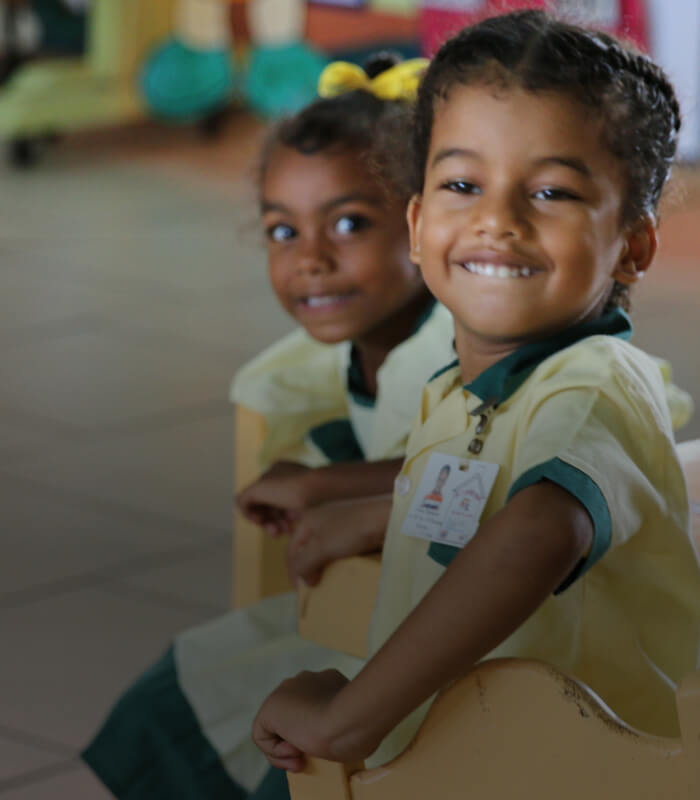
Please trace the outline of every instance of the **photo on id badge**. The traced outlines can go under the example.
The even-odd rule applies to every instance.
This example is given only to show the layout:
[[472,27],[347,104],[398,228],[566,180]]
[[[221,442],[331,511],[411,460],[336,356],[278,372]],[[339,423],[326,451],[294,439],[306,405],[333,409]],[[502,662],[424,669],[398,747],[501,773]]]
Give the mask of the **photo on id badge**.
[[481,515],[487,502],[498,472],[498,465],[470,459],[464,459],[440,453],[432,453],[401,529],[404,534],[428,540],[462,547],[471,539],[478,529]]

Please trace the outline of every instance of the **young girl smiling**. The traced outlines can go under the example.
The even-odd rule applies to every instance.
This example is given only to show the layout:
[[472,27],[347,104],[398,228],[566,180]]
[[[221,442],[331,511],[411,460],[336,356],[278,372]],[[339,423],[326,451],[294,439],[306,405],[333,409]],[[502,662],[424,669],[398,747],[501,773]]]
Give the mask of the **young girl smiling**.
[[[657,65],[606,35],[560,22],[542,12],[526,11],[492,18],[462,32],[440,49],[422,82],[413,129],[417,169],[408,216],[413,256],[433,294],[454,313],[458,359],[428,382],[399,477],[383,552],[381,585],[369,633],[371,659],[351,682],[339,672],[304,673],[282,684],[263,705],[254,724],[254,739],[273,764],[292,771],[302,768],[305,753],[341,761],[385,762],[411,740],[433,694],[485,657],[512,656],[542,659],[584,681],[629,724],[662,735],[677,731],[673,688],[686,672],[696,669],[700,639],[700,572],[688,536],[688,503],[660,375],[650,358],[627,342],[632,328],[624,309],[630,288],[644,276],[656,253],[656,209],[674,154],[681,117],[673,89]],[[454,499],[445,514],[420,504],[446,464],[452,467],[441,493]]]
[[[410,256],[404,208],[408,199],[401,186],[381,179],[370,163],[372,154],[382,155],[377,128],[390,126],[403,105],[412,100],[423,63],[400,63],[384,56],[362,69],[338,66],[327,73],[340,96],[324,98],[274,128],[265,149],[260,179],[260,208],[266,239],[270,280],[279,302],[301,327],[242,368],[234,383],[233,398],[265,415],[266,435],[260,460],[270,469],[238,498],[244,512],[274,533],[292,532],[287,556],[292,577],[312,583],[329,560],[381,548],[390,506],[390,492],[420,398],[420,389],[436,368],[454,356],[452,316],[430,294]],[[261,790],[259,785],[269,767],[250,740],[250,725],[261,700],[290,671],[335,663],[334,654],[300,639],[296,633],[296,595],[288,593],[230,613],[178,635],[169,651],[125,692],[82,757],[116,796],[125,800],[206,800],[287,794],[285,773],[270,772]],[[352,497],[353,503],[332,502]]]

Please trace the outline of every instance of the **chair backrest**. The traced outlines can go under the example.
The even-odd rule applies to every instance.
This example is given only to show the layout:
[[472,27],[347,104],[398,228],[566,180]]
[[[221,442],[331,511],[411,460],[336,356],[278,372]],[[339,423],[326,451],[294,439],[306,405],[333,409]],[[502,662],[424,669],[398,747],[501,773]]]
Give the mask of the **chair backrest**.
[[[292,590],[286,570],[285,557],[286,537],[274,539],[236,510],[234,516],[233,577],[233,606],[240,607],[251,605],[266,596]],[[265,435],[265,422],[261,414],[237,404],[234,408],[234,494],[251,483],[260,473],[258,458]]]
[[693,536],[696,552],[700,559],[700,439],[679,443],[677,449],[687,482],[691,511],[691,532]]
[[370,771],[310,758],[305,772],[288,776],[292,800],[419,800],[436,795],[442,800],[521,798],[525,800],[621,800],[634,797],[638,800],[696,800],[700,795],[700,673],[691,674],[676,693],[681,723],[681,740],[647,735],[626,726],[585,686],[540,662],[513,659],[484,662],[438,697],[410,748],[388,765]]
[[174,11],[176,0],[93,0],[89,15],[88,53],[87,58],[92,71],[106,78],[119,78],[128,79],[135,76],[151,50],[169,36],[173,29]]

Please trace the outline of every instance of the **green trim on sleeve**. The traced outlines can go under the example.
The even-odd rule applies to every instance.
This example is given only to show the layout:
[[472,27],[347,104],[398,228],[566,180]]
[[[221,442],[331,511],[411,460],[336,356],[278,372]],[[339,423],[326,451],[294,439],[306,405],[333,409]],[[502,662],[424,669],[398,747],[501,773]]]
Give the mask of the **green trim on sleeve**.
[[[523,473],[509,489],[508,500],[519,491],[544,479],[549,480],[567,490],[583,504],[594,522],[594,538],[590,553],[580,561],[563,583],[556,589],[555,594],[561,593],[589,570],[606,553],[610,546],[612,528],[610,515],[607,503],[600,489],[586,473],[558,458],[554,458]],[[428,549],[428,556],[441,565],[448,566],[461,549],[455,546],[433,542]]]
[[361,461],[365,459],[364,453],[358,441],[351,423],[349,419],[336,419],[315,427],[309,431],[308,436],[312,443],[321,450],[324,456],[334,463],[348,461]]
[[431,542],[427,552],[429,557],[441,565],[447,567],[455,557],[460,550],[460,547],[437,542]]
[[582,503],[588,512],[594,524],[594,537],[590,553],[581,560],[570,574],[554,593],[557,594],[562,592],[582,576],[601,559],[610,547],[612,532],[611,517],[607,503],[600,489],[589,475],[559,458],[555,458],[525,471],[512,485],[508,493],[508,499],[514,496],[517,492],[542,480],[549,480],[567,490]]

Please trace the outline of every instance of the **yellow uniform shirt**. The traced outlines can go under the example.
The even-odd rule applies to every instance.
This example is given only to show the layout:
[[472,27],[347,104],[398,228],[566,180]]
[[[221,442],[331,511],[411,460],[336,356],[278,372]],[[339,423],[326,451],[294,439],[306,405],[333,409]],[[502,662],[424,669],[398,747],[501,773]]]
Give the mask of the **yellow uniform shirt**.
[[444,306],[434,302],[418,322],[414,333],[391,351],[377,372],[377,397],[367,396],[353,346],[349,341],[330,346],[319,343],[302,330],[297,330],[269,348],[239,370],[232,384],[231,399],[265,415],[266,438],[259,458],[263,468],[280,459],[292,460],[313,467],[332,462],[363,459],[368,461],[403,457],[408,434],[419,404],[421,390],[435,370],[435,364],[444,364],[454,358],[452,317]]
[[[409,536],[400,531],[431,454],[440,453],[499,464],[498,474],[480,521],[488,520],[515,492],[542,479],[552,480],[574,494],[588,510],[596,528],[591,552],[559,590],[489,657],[509,656],[542,659],[583,680],[628,723],[662,735],[677,732],[674,693],[676,682],[697,666],[700,641],[700,571],[689,540],[686,486],[674,449],[671,421],[662,378],[656,362],[625,341],[632,329],[624,312],[617,311],[563,333],[558,339],[527,345],[486,370],[472,383],[463,387],[457,363],[440,372],[424,389],[420,413],[409,438],[405,462],[397,482],[383,556],[380,590],[370,630],[370,653],[375,653],[446,569],[458,548]],[[427,708],[427,702],[389,735],[371,761],[379,764],[396,755],[410,741]],[[478,456],[468,452],[480,417],[469,413],[485,402],[492,406]]]

